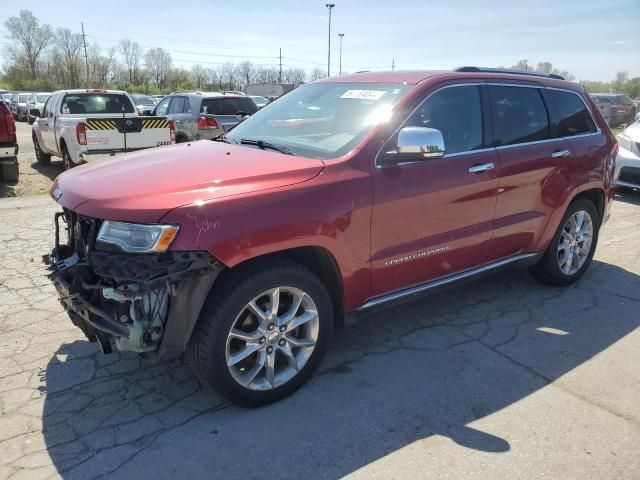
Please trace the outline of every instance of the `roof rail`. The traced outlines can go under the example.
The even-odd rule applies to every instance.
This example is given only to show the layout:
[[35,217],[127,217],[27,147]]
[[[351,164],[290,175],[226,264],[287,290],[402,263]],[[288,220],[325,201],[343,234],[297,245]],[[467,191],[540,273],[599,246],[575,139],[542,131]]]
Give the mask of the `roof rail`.
[[499,73],[513,74],[534,76],[557,79],[562,80],[566,80],[561,76],[556,74],[550,73],[546,73],[523,70],[500,68],[479,67],[471,66],[462,66],[454,70],[457,72],[476,72]]

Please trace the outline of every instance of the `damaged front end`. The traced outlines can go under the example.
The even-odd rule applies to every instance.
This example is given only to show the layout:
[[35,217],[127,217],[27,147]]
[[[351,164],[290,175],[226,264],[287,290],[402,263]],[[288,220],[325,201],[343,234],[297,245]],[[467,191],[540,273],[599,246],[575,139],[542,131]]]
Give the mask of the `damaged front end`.
[[[98,233],[102,222],[65,209],[55,215],[55,247],[49,259],[50,276],[58,292],[61,304],[66,309],[75,325],[79,327],[90,341],[98,341],[103,351],[109,354],[114,346],[121,351],[156,352],[163,358],[180,354],[185,348],[207,294],[223,266],[206,251],[189,251],[153,253],[127,253],[116,246],[97,241]],[[61,223],[66,234],[66,243],[60,243]]]

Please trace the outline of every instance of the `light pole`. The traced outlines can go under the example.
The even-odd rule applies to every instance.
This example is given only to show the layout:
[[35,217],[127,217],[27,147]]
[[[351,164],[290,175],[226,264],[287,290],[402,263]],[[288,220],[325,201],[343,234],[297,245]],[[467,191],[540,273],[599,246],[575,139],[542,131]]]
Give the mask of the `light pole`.
[[339,60],[339,73],[341,76],[342,72],[342,43],[344,35],[344,33],[339,33],[338,35],[340,39]]
[[329,10],[329,15],[328,36],[328,61],[327,76],[330,76],[330,66],[331,46],[331,16],[332,8],[336,6],[332,2],[331,4],[327,3],[326,6]]

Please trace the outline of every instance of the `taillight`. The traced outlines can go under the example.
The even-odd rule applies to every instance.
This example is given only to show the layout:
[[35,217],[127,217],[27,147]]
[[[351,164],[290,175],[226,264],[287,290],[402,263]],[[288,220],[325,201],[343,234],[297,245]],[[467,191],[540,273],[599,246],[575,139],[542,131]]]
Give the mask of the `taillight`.
[[86,135],[86,131],[84,122],[80,122],[76,124],[76,133],[78,144],[83,145],[87,145]]
[[176,140],[176,136],[175,125],[174,121],[170,120],[168,121],[170,132],[170,141],[175,142]]
[[618,106],[617,109],[618,113],[628,113],[630,110],[631,109],[627,106]]
[[15,134],[16,130],[16,126],[14,117],[11,113],[7,113],[6,115],[5,113],[5,119],[7,127],[8,135]]
[[217,121],[213,118],[200,116],[198,120],[198,129],[218,129],[219,127]]

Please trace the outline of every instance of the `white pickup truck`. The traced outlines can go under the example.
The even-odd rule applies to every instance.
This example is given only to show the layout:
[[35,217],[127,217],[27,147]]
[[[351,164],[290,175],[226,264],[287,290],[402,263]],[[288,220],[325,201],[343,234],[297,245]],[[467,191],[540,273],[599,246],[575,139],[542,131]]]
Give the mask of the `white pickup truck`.
[[43,107],[41,115],[32,125],[32,136],[37,159],[39,164],[49,164],[52,156],[62,157],[65,169],[99,158],[120,153],[175,143],[175,125],[164,117],[141,117],[137,114],[131,98],[126,92],[100,89],[83,89],[58,91],[54,92]]

